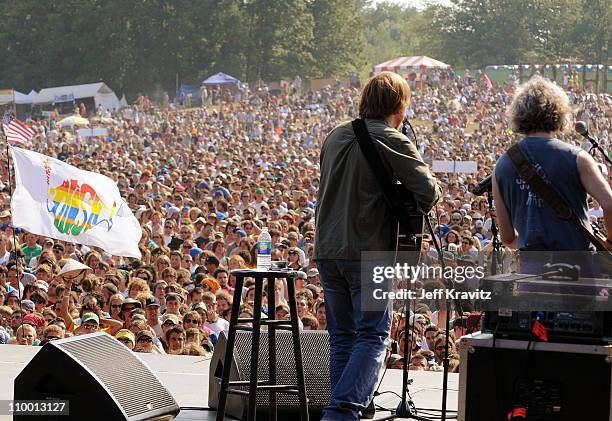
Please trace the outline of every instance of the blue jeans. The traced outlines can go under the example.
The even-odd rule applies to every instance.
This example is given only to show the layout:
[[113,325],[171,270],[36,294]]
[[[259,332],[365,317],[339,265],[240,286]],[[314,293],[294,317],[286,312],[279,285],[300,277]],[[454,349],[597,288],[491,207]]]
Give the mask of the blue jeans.
[[390,331],[392,313],[390,301],[384,310],[376,311],[362,311],[361,306],[361,260],[323,260],[317,262],[321,282],[324,291],[327,325],[330,336],[330,382],[332,393],[330,404],[324,410],[322,421],[353,421],[359,419],[359,412],[365,409],[372,399],[385,355],[387,342]]

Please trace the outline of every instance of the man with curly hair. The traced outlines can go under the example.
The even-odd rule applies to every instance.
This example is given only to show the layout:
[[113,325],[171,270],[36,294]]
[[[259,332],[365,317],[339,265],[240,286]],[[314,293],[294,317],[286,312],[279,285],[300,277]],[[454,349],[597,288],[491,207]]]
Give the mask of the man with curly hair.
[[[585,226],[589,227],[588,216],[587,193],[601,204],[609,242],[612,234],[612,191],[593,158],[586,151],[556,139],[556,135],[567,129],[572,116],[569,99],[563,90],[555,84],[536,75],[519,87],[508,109],[508,119],[513,130],[526,136],[519,143],[520,148],[546,183],[551,184]],[[553,209],[533,192],[516,171],[508,155],[504,154],[496,164],[493,180],[493,191],[502,242],[506,245],[526,251],[587,251],[592,247],[584,234],[570,221],[559,218]]]

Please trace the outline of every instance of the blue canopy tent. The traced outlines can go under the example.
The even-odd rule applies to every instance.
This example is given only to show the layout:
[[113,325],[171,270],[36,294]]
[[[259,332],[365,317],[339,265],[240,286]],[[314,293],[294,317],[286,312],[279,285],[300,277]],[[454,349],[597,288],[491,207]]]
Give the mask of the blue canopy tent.
[[178,101],[182,105],[186,105],[188,96],[191,95],[190,102],[191,106],[201,105],[200,87],[184,84],[182,84],[177,94]]
[[231,76],[221,72],[211,76],[202,82],[202,85],[208,86],[215,85],[235,85],[241,83],[241,81]]

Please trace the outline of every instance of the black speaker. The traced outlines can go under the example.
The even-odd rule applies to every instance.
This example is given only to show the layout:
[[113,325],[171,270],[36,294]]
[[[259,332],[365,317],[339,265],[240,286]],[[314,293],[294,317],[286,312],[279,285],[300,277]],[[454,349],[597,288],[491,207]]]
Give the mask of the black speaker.
[[[327,331],[301,331],[300,339],[303,358],[304,372],[310,419],[317,420],[321,418],[323,408],[329,403],[331,395],[329,380],[329,335]],[[277,384],[297,384],[292,335],[289,331],[276,331]],[[252,332],[237,331],[233,360],[230,372],[230,381],[246,381],[250,379],[250,359],[252,347]],[[210,366],[208,403],[211,408],[217,409],[227,338],[225,334],[221,334],[215,348]],[[277,409],[279,419],[299,418],[299,403],[297,395],[277,393]],[[248,396],[243,396],[230,394],[227,398],[226,414],[242,420],[246,419],[248,406]],[[261,331],[258,367],[258,380],[268,380],[269,367],[268,354],[268,332]],[[257,391],[257,419],[267,420],[269,399],[268,391]],[[248,386],[244,386],[242,390],[248,390]]]
[[[38,420],[76,421],[91,420],[107,421],[112,420],[149,420],[166,421],[174,419],[179,412],[179,407],[172,396],[152,371],[132,352],[114,338],[105,333],[94,333],[50,342],[44,345],[17,377],[14,383],[14,400],[67,400],[69,404],[69,416],[39,416]],[[14,421],[29,420],[32,417],[14,416]]]
[[506,421],[512,418],[509,414],[515,409],[523,411],[528,421],[574,421],[586,418],[590,420],[611,421],[611,368],[608,346],[603,346],[522,341],[500,339],[493,341],[490,334],[483,338],[465,338],[461,340],[460,354],[459,399],[458,421]]

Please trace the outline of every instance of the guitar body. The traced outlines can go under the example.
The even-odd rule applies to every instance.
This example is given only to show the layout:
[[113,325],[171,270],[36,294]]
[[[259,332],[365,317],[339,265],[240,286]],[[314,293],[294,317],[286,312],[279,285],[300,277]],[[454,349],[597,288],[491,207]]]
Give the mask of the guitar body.
[[409,225],[401,223],[399,225],[397,236],[398,252],[420,252],[423,238],[424,222],[424,218],[422,214],[414,213],[410,213],[406,216],[410,221]]
[[596,227],[592,226],[593,237],[598,242],[595,245],[598,251],[606,251],[612,253],[612,245],[606,241],[606,238],[602,232],[597,228]]
[[[422,243],[424,235],[425,225],[424,214],[418,210],[417,203],[412,193],[403,187],[403,185],[397,180],[396,187],[397,196],[403,200],[400,206],[404,211],[403,215],[404,219],[399,221],[398,235],[398,252],[418,252],[420,256]],[[413,142],[416,143],[416,135],[412,127],[406,118],[402,125],[401,132]]]
[[[412,192],[408,190],[387,171],[374,145],[364,120],[356,119],[351,123],[359,146],[375,176],[382,191],[386,202],[392,211],[393,217],[398,221],[397,238],[397,252],[414,252],[415,256],[419,256],[423,236],[424,216],[418,209],[417,203]],[[414,260],[410,254],[399,260]],[[414,263],[409,264],[416,264],[417,258]]]
[[402,200],[398,207],[401,211],[402,218],[399,222],[397,237],[397,252],[420,252],[423,238],[424,228],[424,215],[417,210],[417,205],[413,195],[410,191],[406,190],[401,183],[396,182],[396,196]]

